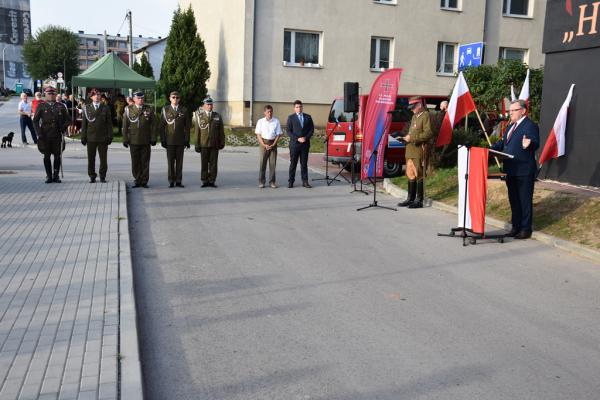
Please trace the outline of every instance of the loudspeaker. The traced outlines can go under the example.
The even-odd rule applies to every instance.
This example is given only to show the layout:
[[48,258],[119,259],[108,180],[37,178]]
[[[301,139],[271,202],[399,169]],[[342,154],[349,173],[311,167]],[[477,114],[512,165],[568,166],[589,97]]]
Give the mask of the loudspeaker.
[[359,86],[358,82],[344,82],[344,112],[358,112],[359,106]]

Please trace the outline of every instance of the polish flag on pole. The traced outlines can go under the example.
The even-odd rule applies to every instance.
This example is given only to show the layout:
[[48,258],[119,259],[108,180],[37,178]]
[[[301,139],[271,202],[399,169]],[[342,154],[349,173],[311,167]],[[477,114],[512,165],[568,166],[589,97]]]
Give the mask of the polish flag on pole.
[[529,83],[530,77],[530,71],[528,68],[525,80],[521,89],[521,91],[519,95],[519,99],[522,100],[526,101],[527,103],[529,102],[530,92],[530,87]]
[[513,101],[517,100],[514,89],[514,85],[511,84],[511,101]]
[[458,78],[451,96],[447,112],[441,125],[439,134],[436,141],[436,147],[444,146],[451,142],[453,128],[457,123],[470,113],[476,110],[476,108],[468,87],[463,75],[462,72],[459,72]]
[[560,109],[551,131],[550,132],[540,156],[539,162],[540,168],[544,162],[552,158],[557,158],[565,154],[565,134],[567,123],[567,118],[568,110],[575,84],[572,84],[569,91],[566,99]]

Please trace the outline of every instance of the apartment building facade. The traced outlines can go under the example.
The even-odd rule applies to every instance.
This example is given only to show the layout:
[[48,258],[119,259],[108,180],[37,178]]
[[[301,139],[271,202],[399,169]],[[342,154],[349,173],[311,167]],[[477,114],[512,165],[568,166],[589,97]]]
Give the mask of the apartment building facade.
[[[90,34],[83,31],[78,31],[77,35],[79,39],[79,67],[80,71],[84,71],[96,61],[108,52],[112,52],[117,53],[122,60],[127,64],[129,63],[128,44],[128,35],[122,36],[119,34],[115,35],[99,34]],[[155,38],[138,36],[133,38],[133,51],[161,39],[161,37]]]
[[404,69],[399,92],[412,94],[447,95],[455,83],[459,45],[484,41],[484,63],[493,64],[502,58],[517,58],[536,68],[545,61],[541,49],[546,0],[305,0],[230,0],[222,2],[203,0],[179,0],[182,8],[193,7],[200,36],[204,40],[211,71],[208,89],[228,125],[252,126],[262,115],[262,107],[269,102],[274,106],[276,115],[283,118],[292,111],[291,103],[296,99],[304,101],[306,112],[311,113],[319,126],[325,124],[332,99],[343,94],[343,81],[359,81],[361,93],[367,93],[378,74],[385,69],[399,67]]

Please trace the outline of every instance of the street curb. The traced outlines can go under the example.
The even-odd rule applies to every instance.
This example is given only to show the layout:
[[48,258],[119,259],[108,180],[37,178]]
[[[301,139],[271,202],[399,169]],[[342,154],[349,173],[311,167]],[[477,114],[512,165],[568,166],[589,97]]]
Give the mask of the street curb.
[[120,377],[119,398],[130,400],[143,400],[143,389],[137,330],[137,320],[133,281],[128,218],[126,195],[126,187],[124,181],[119,181],[118,185],[119,205],[118,217],[119,237],[119,271],[120,317],[119,348]]
[[[532,234],[532,238],[546,244],[557,248],[577,255],[584,258],[600,263],[600,252],[586,247],[576,243],[565,240],[540,232],[534,231]],[[383,187],[386,192],[391,195],[398,198],[403,198],[407,196],[407,192],[392,183],[390,179],[384,178]],[[427,199],[424,202],[424,206],[428,206],[443,211],[454,214],[458,214],[456,208],[440,202]],[[510,224],[504,222],[490,217],[486,217],[485,223],[494,227],[507,230],[511,229]]]

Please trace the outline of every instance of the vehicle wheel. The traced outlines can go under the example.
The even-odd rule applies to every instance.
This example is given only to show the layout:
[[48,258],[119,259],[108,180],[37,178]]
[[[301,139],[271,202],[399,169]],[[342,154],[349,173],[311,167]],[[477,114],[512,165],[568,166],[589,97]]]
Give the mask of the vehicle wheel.
[[387,177],[393,177],[401,175],[402,171],[402,164],[400,163],[396,163],[390,162],[386,161],[384,161],[384,176]]
[[[355,162],[354,165],[354,171],[355,173],[359,173],[360,171],[360,164],[359,162]],[[344,168],[346,171],[351,172],[352,170],[352,165],[353,164],[349,163],[345,165]]]

